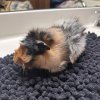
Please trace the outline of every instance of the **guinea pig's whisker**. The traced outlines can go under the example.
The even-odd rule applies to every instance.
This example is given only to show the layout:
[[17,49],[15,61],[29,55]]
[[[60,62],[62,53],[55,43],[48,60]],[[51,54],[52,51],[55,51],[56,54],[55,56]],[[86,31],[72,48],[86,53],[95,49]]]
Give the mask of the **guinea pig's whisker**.
[[25,70],[25,64],[23,62],[22,68],[23,66],[23,70]]
[[27,76],[28,75],[28,71],[25,67],[25,63],[24,65],[24,69],[22,71],[23,76]]
[[25,64],[23,63],[22,67],[23,71],[23,76],[25,73]]

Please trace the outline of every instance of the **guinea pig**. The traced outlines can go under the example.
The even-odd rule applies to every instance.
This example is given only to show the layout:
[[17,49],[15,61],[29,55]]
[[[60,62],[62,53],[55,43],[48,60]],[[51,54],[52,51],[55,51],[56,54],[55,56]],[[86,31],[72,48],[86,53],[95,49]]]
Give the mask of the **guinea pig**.
[[52,73],[58,72],[63,70],[67,67],[68,63],[75,63],[75,62],[82,53],[84,52],[86,43],[86,35],[84,26],[80,23],[78,19],[74,18],[73,19],[67,20],[62,20],[55,24],[47,28],[43,29],[33,29],[30,31],[29,32],[25,38],[21,41],[20,46],[17,50],[15,50],[14,56],[13,58],[14,62],[22,66],[23,69],[28,69],[36,67],[35,68],[45,69]]

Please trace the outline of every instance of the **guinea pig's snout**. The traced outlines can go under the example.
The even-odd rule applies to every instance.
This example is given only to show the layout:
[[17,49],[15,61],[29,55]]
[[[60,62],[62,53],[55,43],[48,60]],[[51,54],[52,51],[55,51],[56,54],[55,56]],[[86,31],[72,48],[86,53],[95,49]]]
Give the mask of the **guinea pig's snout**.
[[18,60],[14,60],[14,63],[22,67],[23,71],[26,69],[25,63],[19,58],[16,59]]
[[14,55],[13,60],[15,64],[17,64],[21,66],[22,66],[23,62],[23,60],[15,54]]
[[19,58],[15,58],[17,59],[13,59],[13,60],[15,64],[22,65],[22,60]]

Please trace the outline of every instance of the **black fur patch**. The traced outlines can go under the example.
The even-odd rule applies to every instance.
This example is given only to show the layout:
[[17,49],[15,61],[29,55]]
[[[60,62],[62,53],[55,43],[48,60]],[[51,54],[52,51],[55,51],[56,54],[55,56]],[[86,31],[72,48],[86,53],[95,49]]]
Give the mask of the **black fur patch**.
[[[27,36],[26,36],[24,40],[21,41],[26,47],[28,50],[27,54],[30,55],[35,56],[33,55],[38,55],[43,53],[48,49],[50,48],[43,44],[44,42],[45,44],[44,40],[45,42],[44,38],[47,33],[43,31],[40,31],[40,32],[37,30],[33,30],[29,32]],[[38,40],[42,42],[41,43],[37,43]]]

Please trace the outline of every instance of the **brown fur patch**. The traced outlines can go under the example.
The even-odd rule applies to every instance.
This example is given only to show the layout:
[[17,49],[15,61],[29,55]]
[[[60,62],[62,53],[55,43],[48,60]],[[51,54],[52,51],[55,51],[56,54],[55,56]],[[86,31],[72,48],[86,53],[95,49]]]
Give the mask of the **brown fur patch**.
[[20,64],[21,64],[21,65],[29,62],[32,58],[31,56],[27,55],[26,54],[27,50],[24,45],[20,44],[20,47],[16,50],[15,51],[13,59],[15,63]]
[[51,28],[47,30],[47,33],[49,33],[53,39],[54,41],[50,48],[50,50],[46,51],[43,55],[39,55],[36,57],[34,63],[33,61],[33,66],[35,66],[46,69],[50,70],[51,69],[54,67],[58,67],[60,64],[65,58],[64,56],[66,55],[66,51],[65,48],[66,50],[64,43],[65,45],[65,41],[63,40],[65,40],[63,32],[62,33],[61,29],[57,28]]

